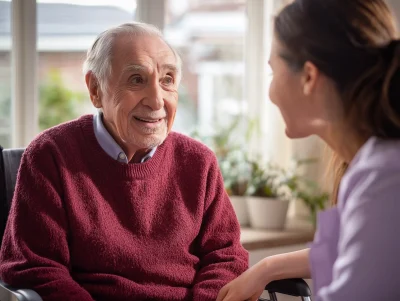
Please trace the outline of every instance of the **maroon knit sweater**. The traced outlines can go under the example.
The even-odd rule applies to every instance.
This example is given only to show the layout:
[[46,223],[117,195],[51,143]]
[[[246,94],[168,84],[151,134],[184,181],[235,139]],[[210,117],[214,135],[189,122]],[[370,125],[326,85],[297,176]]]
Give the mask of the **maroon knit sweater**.
[[159,300],[195,300],[202,301],[215,300],[220,288],[245,270],[248,264],[248,255],[240,243],[240,229],[230,202],[224,190],[222,178],[214,155],[208,148],[190,138],[172,132],[150,160],[141,164],[124,164],[112,159],[103,151],[94,134],[92,116],[84,116],[79,119],[53,128],[39,135],[26,150],[23,156],[13,201],[0,256],[0,275],[3,281],[14,286],[35,289],[44,301]]

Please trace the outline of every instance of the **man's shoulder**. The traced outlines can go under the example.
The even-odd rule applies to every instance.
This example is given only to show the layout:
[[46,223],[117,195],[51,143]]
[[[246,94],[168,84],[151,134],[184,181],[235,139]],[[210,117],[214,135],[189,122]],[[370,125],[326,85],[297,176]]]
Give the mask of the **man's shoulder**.
[[175,132],[171,132],[169,135],[169,140],[173,147],[175,154],[183,158],[194,159],[201,159],[202,161],[206,160],[215,161],[215,155],[213,151],[207,146],[201,142],[183,134]]
[[36,136],[28,146],[25,151],[28,154],[36,154],[47,153],[47,155],[49,151],[57,151],[65,150],[70,147],[77,143],[79,144],[79,137],[82,136],[82,132],[81,128],[83,123],[88,123],[92,117],[88,114],[77,119],[63,123],[45,130]]

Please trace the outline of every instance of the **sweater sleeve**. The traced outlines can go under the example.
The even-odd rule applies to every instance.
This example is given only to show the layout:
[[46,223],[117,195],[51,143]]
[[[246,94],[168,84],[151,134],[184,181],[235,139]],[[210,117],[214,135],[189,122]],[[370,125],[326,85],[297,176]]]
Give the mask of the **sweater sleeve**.
[[208,174],[207,189],[204,215],[202,225],[198,239],[198,255],[200,259],[200,267],[195,279],[193,286],[193,301],[202,301],[215,300],[219,291],[222,287],[245,271],[248,267],[248,253],[242,246],[240,240],[240,227],[228,196],[225,191],[222,176],[215,158]]
[[61,181],[53,151],[49,144],[36,142],[34,146],[28,147],[23,156],[18,176],[14,195],[0,253],[0,275],[3,281],[15,287],[33,289],[41,296],[44,301],[51,300],[65,301],[69,300],[94,301],[89,293],[73,280],[70,274],[70,257],[68,245],[68,227],[66,213],[63,206]]

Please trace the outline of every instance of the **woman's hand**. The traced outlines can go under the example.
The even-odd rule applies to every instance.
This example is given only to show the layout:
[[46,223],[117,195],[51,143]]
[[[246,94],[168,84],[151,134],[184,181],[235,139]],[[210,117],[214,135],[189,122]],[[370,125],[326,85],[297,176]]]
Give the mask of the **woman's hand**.
[[252,267],[237,278],[223,287],[219,293],[216,301],[242,301],[247,300],[256,301],[263,292],[266,285],[269,281],[266,276],[267,274],[266,268],[267,270],[266,260],[264,259]]
[[309,253],[309,249],[302,249],[304,250],[281,254],[265,258],[245,272],[240,276],[222,288],[217,298],[217,301],[240,301],[249,300],[253,301],[257,300],[264,290],[265,286],[271,281],[289,278],[310,278]]

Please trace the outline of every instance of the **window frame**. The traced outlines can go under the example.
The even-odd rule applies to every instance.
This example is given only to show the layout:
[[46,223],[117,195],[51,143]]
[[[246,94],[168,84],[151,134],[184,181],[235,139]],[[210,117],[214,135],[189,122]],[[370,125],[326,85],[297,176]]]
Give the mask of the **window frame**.
[[[38,133],[38,103],[39,99],[38,94],[37,63],[38,59],[37,42],[37,0],[12,0],[12,45],[11,49],[12,57],[11,71],[12,75],[12,118],[11,122],[12,128],[12,147],[26,147]],[[248,103],[249,115],[254,118],[260,118],[260,112],[264,112],[264,106],[267,95],[265,85],[266,51],[269,47],[265,32],[271,30],[269,21],[276,1],[264,0],[246,0],[247,23],[245,43],[246,47],[245,56],[245,98]],[[160,30],[164,29],[166,0],[137,0],[136,20],[156,25]],[[251,143],[251,148],[255,151],[262,149],[264,144],[259,137]]]

